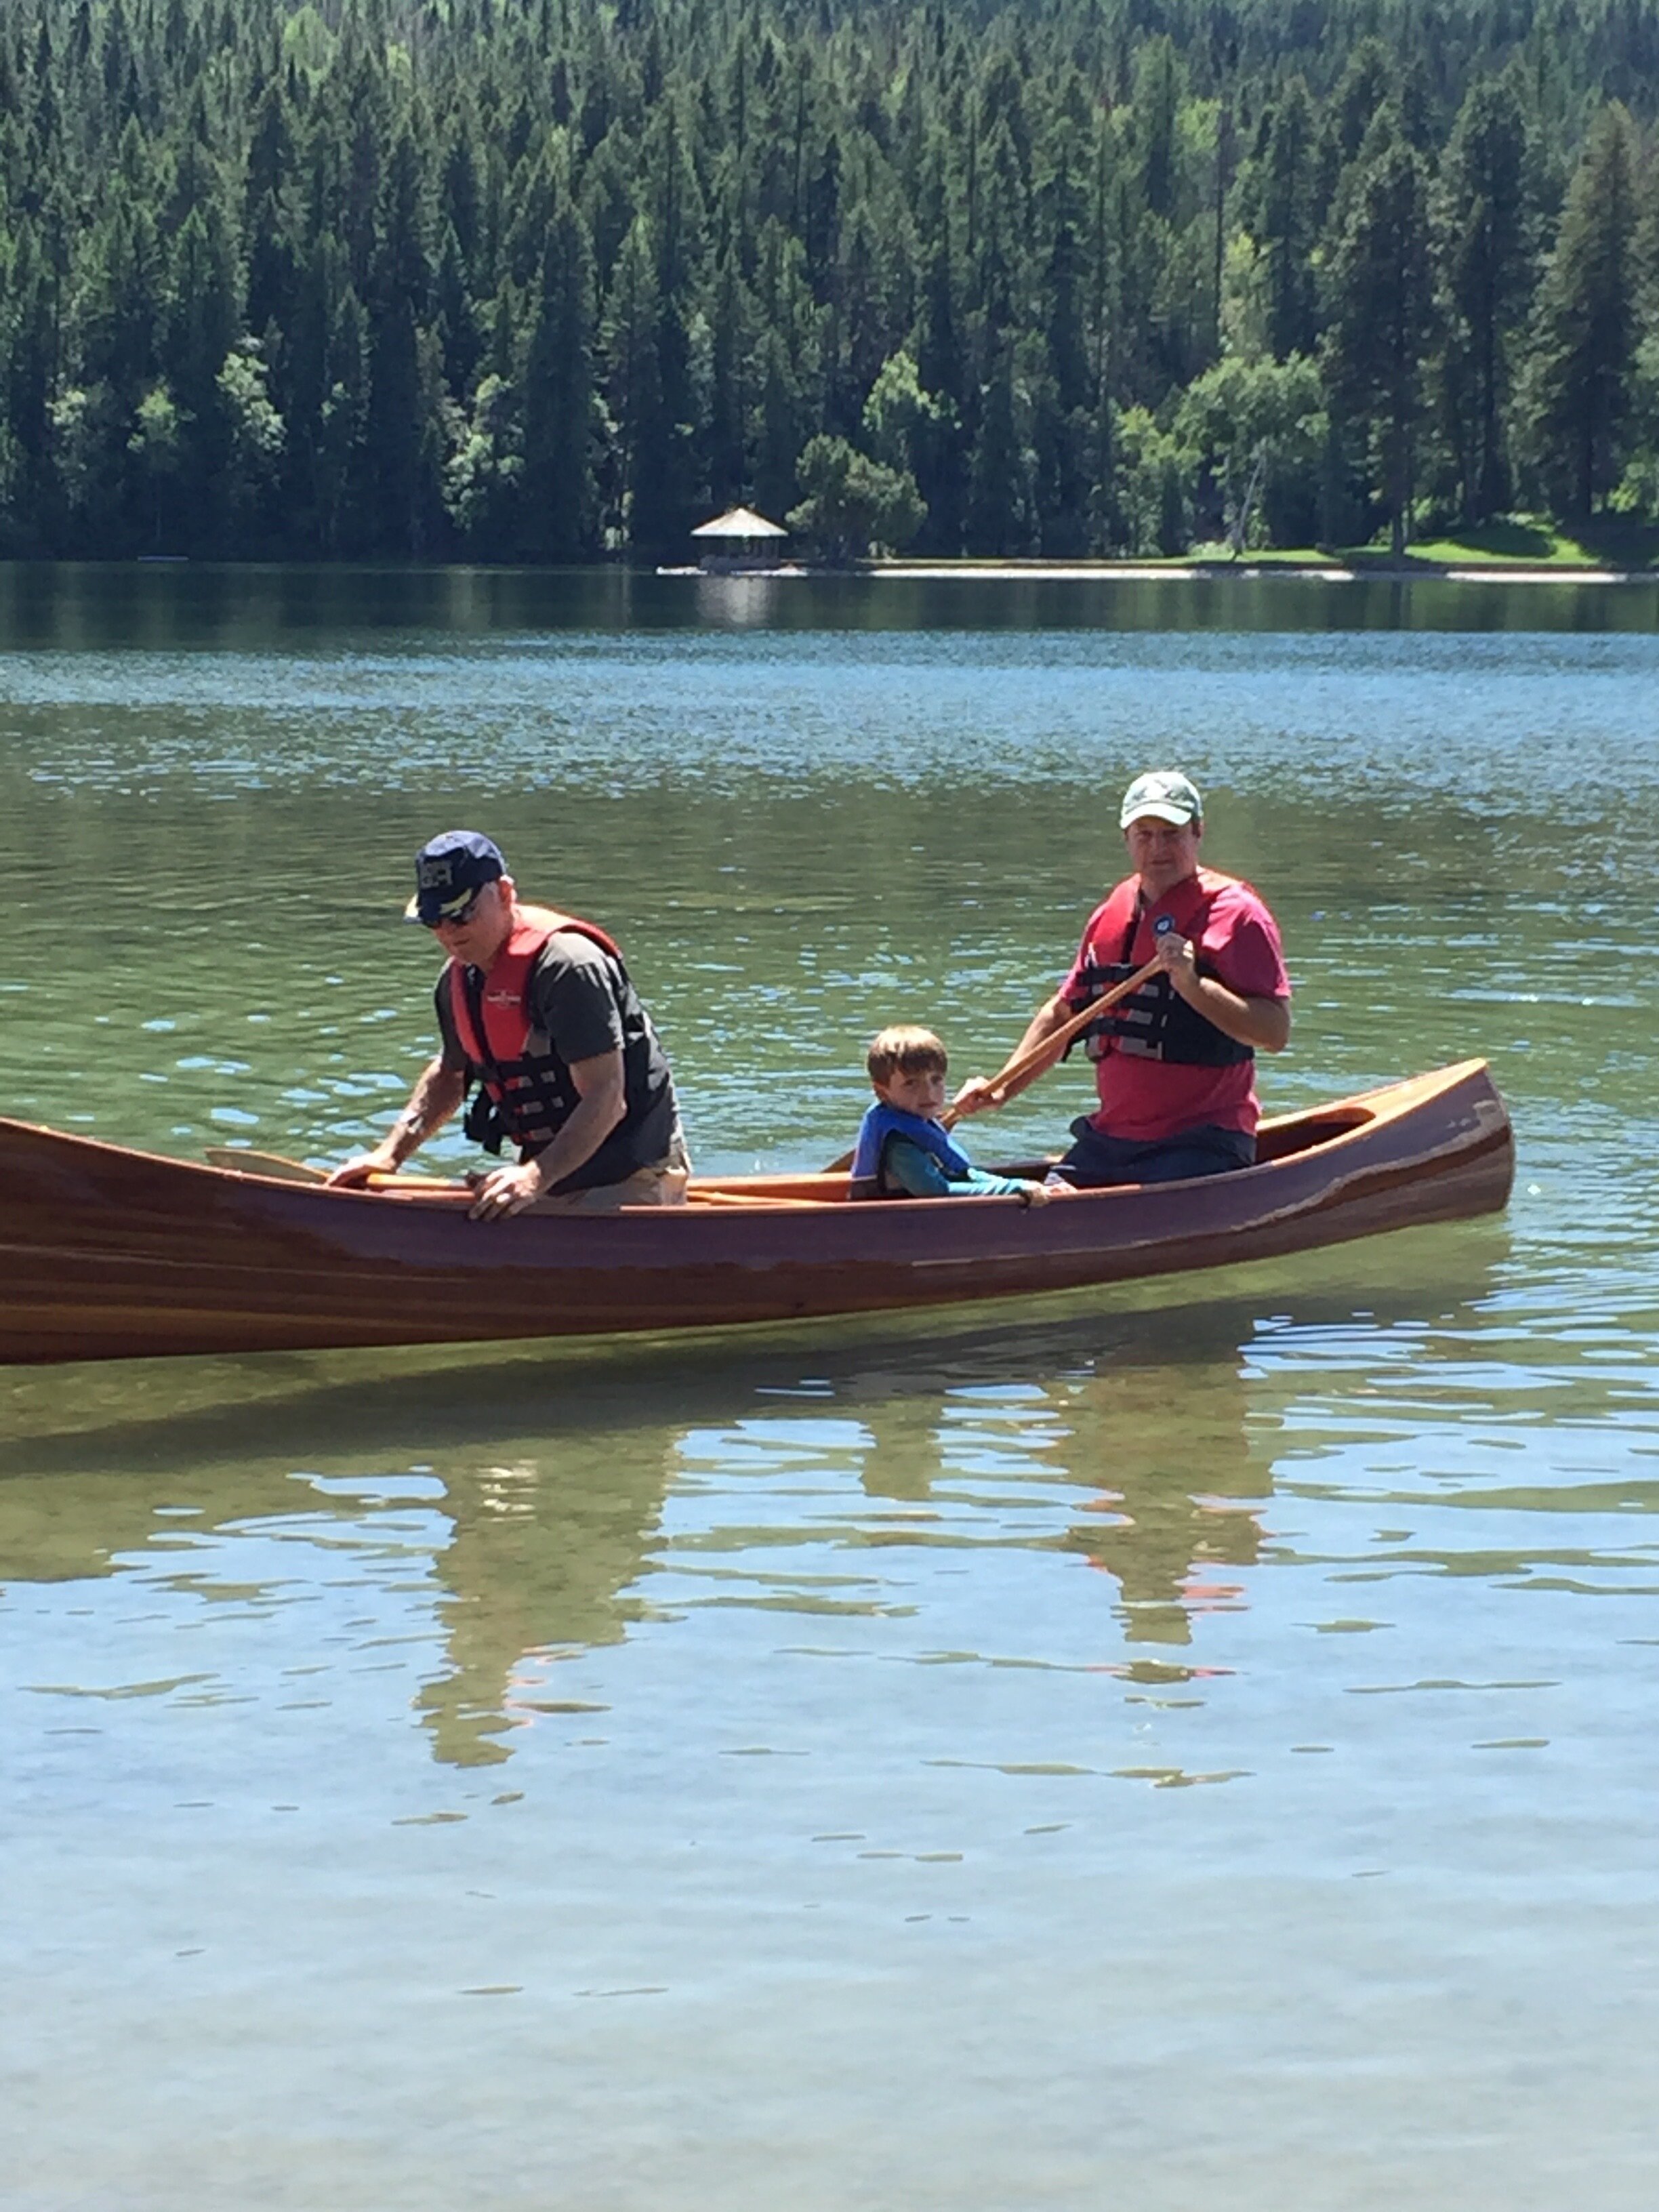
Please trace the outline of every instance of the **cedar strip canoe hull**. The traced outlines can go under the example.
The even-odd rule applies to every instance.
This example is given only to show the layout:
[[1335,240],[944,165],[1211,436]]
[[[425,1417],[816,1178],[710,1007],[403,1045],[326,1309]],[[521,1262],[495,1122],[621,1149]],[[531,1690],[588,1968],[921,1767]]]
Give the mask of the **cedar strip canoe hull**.
[[1510,1120],[1483,1061],[1471,1061],[1261,1127],[1262,1158],[1255,1168],[1189,1182],[1087,1194],[1029,1210],[1012,1200],[847,1202],[844,1176],[703,1179],[687,1207],[473,1224],[453,1194],[339,1192],[173,1160],[0,1119],[0,1363],[508,1340],[785,1321],[1063,1291],[1292,1253],[1384,1231],[1499,1210],[1513,1181],[1514,1153]]

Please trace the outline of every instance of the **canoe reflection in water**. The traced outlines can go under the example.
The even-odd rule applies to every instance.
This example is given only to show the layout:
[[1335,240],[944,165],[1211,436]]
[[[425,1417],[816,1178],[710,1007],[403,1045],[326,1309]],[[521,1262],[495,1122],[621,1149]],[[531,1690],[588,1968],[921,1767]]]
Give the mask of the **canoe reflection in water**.
[[[848,1325],[814,1343],[795,1334],[728,1358],[637,1346],[594,1355],[359,1353],[290,1363],[220,1361],[93,1370],[71,1404],[31,1376],[0,1396],[0,1582],[58,1582],[127,1573],[191,1606],[235,1592],[265,1609],[337,1577],[342,1546],[362,1553],[356,1583],[393,1594],[404,1643],[426,1577],[442,1648],[437,1671],[425,1657],[413,1702],[436,1759],[460,1768],[501,1762],[544,1715],[569,1726],[558,1662],[623,1639],[647,1611],[668,1625],[699,1606],[744,1604],[805,1614],[871,1615],[906,1603],[899,1546],[949,1544],[963,1561],[963,1602],[975,1609],[974,1552],[1079,1553],[1102,1573],[1098,1634],[1073,1598],[1067,1634],[1083,1620],[1087,1663],[1112,1662],[1118,1645],[1185,1646],[1204,1612],[1245,1602],[1240,1579],[1258,1558],[1285,1407],[1308,1383],[1297,1362],[1261,1359],[1264,1325],[1293,1345],[1306,1332],[1352,1328],[1358,1300],[1350,1258],[1327,1255],[1322,1288],[1304,1260],[1283,1302],[1263,1273],[1206,1301],[992,1328]],[[1371,1278],[1366,1332],[1482,1296],[1506,1240],[1498,1229],[1415,1231],[1392,1250],[1422,1273],[1391,1292]],[[327,1575],[307,1583],[295,1542],[327,1547]],[[337,1637],[319,1661],[350,1663]]]

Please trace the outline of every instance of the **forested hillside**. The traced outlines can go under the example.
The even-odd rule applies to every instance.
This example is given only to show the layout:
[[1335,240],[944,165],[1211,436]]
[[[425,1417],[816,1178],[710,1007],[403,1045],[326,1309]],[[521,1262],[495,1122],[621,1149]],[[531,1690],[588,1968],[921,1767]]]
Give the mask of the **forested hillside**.
[[1350,543],[1527,511],[1659,516],[1659,0],[1041,0],[992,9],[938,0],[5,0],[0,29],[0,550],[12,555],[167,553],[558,561],[683,550],[690,524],[741,499],[845,552],[877,542],[951,555],[1173,552],[1230,529],[1249,544]]

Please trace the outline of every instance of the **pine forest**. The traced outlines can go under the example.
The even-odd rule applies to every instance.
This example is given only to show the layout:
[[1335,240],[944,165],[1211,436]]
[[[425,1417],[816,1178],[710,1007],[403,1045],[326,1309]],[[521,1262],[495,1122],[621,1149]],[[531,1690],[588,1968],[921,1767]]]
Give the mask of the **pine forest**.
[[831,559],[879,552],[1048,559],[1413,542],[1521,515],[1610,529],[1659,523],[1659,0],[7,0],[0,15],[0,553],[10,558],[172,556],[569,562],[685,556],[691,526],[726,505],[750,503]]

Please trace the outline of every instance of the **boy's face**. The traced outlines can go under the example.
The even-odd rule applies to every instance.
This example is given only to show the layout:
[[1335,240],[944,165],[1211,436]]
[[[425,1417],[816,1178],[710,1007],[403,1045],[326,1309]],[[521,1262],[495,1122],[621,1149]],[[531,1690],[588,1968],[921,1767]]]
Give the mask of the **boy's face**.
[[942,1113],[945,1103],[945,1071],[940,1067],[918,1073],[895,1071],[884,1085],[876,1085],[879,1095],[888,1104],[923,1119],[937,1120]]

